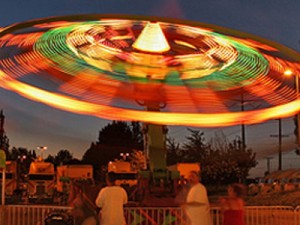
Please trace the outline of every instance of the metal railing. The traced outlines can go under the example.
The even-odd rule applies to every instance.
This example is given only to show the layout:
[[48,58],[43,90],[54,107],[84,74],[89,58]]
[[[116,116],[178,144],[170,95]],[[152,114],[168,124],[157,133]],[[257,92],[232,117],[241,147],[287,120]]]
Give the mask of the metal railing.
[[[295,209],[289,206],[246,206],[245,209],[245,220],[247,225],[299,225],[300,217],[300,207]],[[144,208],[125,208],[127,224],[142,225],[148,225],[153,224],[158,225],[162,224],[169,225],[183,225],[188,224],[182,208],[148,208],[142,207]],[[222,225],[222,215],[219,207],[211,207],[211,211],[212,225]]]
[[[178,207],[125,207],[125,215],[127,224],[136,225],[187,225],[187,220],[183,210]],[[295,208],[288,206],[247,206],[245,212],[245,220],[247,225],[300,225],[300,207]],[[72,207],[38,205],[7,205],[0,209],[2,217],[0,225],[43,225],[46,218],[50,212],[59,210],[64,211],[70,211]],[[222,217],[219,207],[212,207],[211,210],[212,225],[222,225]]]
[[126,207],[125,210],[125,216],[127,223],[127,224],[142,225],[157,225],[162,224],[166,225],[170,224],[175,225],[187,224],[186,219],[184,213],[182,209],[178,207],[158,207],[160,208],[154,207]]
[[5,205],[5,206],[1,208],[1,225],[44,225],[44,222],[49,213],[55,210],[59,210],[66,211],[73,209],[70,207],[55,206],[41,205]]
[[245,212],[245,216],[246,224],[249,225],[298,225],[296,218],[299,213],[296,209],[290,206],[247,206]]

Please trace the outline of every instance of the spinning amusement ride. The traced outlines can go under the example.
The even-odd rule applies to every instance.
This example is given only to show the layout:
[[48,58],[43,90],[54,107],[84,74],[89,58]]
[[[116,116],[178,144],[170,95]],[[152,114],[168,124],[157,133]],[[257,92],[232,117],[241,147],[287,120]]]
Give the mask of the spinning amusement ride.
[[[181,125],[209,127],[259,123],[268,120],[292,116],[299,112],[300,106],[298,78],[300,70],[300,57],[298,53],[279,44],[251,35],[225,28],[202,23],[162,18],[118,15],[80,15],[41,19],[12,25],[0,30],[0,87],[13,91],[27,98],[67,111],[113,120],[140,121],[149,125],[148,131],[150,153],[157,159],[161,158],[164,147],[164,130],[162,125]],[[160,170],[166,167],[163,159],[153,162],[152,169]],[[293,75],[295,79],[287,78],[283,75]]]
[[298,77],[300,68],[300,57],[298,53],[276,43],[236,31],[201,23],[163,19],[163,18],[98,15],[81,15],[42,19],[13,25],[0,29],[0,57],[1,87],[18,93],[30,99],[41,102],[63,110],[115,120],[135,120],[158,124],[202,126],[206,127],[256,123],[280,117],[286,117],[298,113],[300,105],[293,81],[284,78],[284,73],[292,73]]

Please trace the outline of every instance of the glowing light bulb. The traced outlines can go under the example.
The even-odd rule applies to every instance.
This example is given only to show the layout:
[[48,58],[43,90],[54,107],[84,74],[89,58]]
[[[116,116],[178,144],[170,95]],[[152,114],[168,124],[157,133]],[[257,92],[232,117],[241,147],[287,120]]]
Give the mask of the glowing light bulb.
[[289,76],[291,76],[293,73],[293,71],[289,69],[288,69],[284,71],[284,75]]

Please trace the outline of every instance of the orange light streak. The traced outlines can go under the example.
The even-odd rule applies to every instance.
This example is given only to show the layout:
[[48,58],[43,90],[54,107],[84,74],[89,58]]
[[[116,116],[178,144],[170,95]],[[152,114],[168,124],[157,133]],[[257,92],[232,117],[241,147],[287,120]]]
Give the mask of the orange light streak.
[[242,123],[247,124],[259,123],[264,121],[281,117],[288,117],[293,115],[300,111],[300,99],[282,105],[260,110],[229,113],[218,113],[214,114],[212,113],[208,114],[204,113],[174,113],[154,112],[123,109],[109,106],[96,104],[88,102],[84,102],[74,98],[63,96],[59,94],[52,93],[12,79],[8,77],[0,70],[0,85],[1,87],[15,92],[32,100],[44,103],[50,106],[60,109],[76,113],[96,116],[97,117],[114,120],[122,120],[126,121],[131,120],[137,120],[150,123],[172,125],[202,126],[206,127],[225,126],[230,126]]
[[[36,52],[30,51],[32,52],[27,52],[23,54],[16,55],[14,59],[15,59],[17,63],[13,62],[12,58],[8,58],[0,60],[0,65],[3,66],[3,71],[7,72],[6,73],[11,75],[11,77],[20,77],[23,75],[31,73],[35,73],[39,72],[40,69],[44,69],[48,67],[49,65],[49,60],[40,54]],[[32,62],[38,62],[33,64]]]

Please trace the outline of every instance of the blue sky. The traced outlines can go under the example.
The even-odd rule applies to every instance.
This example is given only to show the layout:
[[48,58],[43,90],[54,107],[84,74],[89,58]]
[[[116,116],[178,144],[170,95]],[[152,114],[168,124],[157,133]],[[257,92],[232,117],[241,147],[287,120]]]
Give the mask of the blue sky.
[[[226,27],[257,35],[280,43],[300,52],[300,24],[300,0],[243,0],[150,0],[48,0],[3,0],[0,9],[0,26],[5,26],[15,23],[40,18],[77,14],[127,14],[157,16],[192,20]],[[23,98],[13,93],[0,89],[0,108],[4,110],[6,117],[5,127],[11,146],[22,147],[34,149],[38,146],[48,146],[48,154],[54,154],[61,149],[69,149],[75,156],[80,158],[91,142],[97,139],[98,131],[109,122],[98,118],[73,114],[55,109]],[[278,132],[278,121],[273,120],[263,124],[247,126],[246,131],[247,144],[254,150],[261,161],[257,168],[259,172],[266,170],[264,158],[270,154],[275,154],[278,148],[278,140],[269,136]],[[295,147],[293,133],[293,125],[290,119],[284,119],[283,124],[283,133],[290,136],[283,139],[283,150],[288,151]],[[230,138],[234,138],[240,134],[240,127],[221,128],[204,129],[208,139],[216,132],[222,131]],[[175,138],[179,141],[183,141],[188,134],[185,127],[171,127],[170,136]],[[287,168],[297,164],[288,159]],[[273,166],[276,167],[275,158]]]

